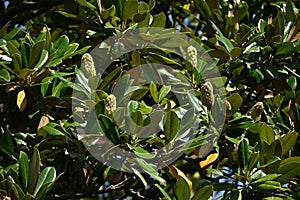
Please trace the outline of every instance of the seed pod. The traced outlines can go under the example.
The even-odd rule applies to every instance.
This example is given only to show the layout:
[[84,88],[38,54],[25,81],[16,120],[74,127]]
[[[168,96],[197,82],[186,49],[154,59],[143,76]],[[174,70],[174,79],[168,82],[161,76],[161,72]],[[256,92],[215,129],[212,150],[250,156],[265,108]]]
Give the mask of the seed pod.
[[261,115],[264,109],[264,107],[263,102],[257,102],[247,113],[248,116],[249,114],[254,121],[259,121],[261,119]]
[[117,104],[115,95],[111,94],[108,96],[107,96],[105,100],[106,100],[106,104],[105,107],[106,113],[107,115],[111,115],[114,110],[116,110],[116,104]]
[[204,105],[208,108],[209,108],[214,104],[214,100],[213,85],[208,81],[207,81],[202,85],[201,89],[201,93],[200,97],[203,105]]
[[81,63],[81,68],[80,68],[84,75],[88,78],[92,76],[96,76],[96,70],[92,56],[88,53],[86,53],[82,56]]
[[197,49],[193,46],[189,46],[187,49],[188,57],[188,61],[193,65],[191,66],[196,67],[198,63],[197,56]]

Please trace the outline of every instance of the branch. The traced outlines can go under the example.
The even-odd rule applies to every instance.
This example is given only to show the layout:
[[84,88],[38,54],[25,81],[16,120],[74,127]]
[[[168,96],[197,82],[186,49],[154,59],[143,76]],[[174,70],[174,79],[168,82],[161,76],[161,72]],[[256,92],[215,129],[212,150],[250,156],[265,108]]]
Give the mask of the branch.
[[22,2],[18,5],[14,5],[10,8],[7,9],[7,12],[3,12],[0,16],[1,21],[0,22],[0,27],[2,27],[6,25],[11,25],[13,26],[18,23],[23,24],[28,20],[38,15],[39,14],[41,14],[47,10],[51,9],[54,5],[55,6],[59,5],[63,3],[63,0],[39,0],[38,2],[28,1],[24,1]]

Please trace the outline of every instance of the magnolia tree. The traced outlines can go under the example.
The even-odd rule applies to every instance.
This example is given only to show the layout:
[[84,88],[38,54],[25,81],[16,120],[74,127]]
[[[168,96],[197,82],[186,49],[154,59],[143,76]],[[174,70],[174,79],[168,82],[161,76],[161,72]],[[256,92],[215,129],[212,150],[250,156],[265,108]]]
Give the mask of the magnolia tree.
[[297,84],[300,80],[300,20],[298,0],[274,1],[178,0],[167,1],[161,0],[113,0],[109,1],[93,0],[45,0],[27,1],[17,0],[5,1],[1,0],[0,8],[0,199],[157,199],[178,200],[235,199],[300,199],[300,142],[298,134],[300,130],[300,89]]

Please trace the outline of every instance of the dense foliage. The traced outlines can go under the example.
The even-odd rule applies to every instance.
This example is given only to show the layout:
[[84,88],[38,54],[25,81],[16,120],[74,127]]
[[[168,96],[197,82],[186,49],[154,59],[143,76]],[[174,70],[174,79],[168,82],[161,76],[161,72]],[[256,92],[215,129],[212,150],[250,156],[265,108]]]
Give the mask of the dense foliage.
[[[300,89],[298,85],[300,75],[300,5],[298,0],[275,1],[209,0],[113,0],[109,1],[93,0],[38,0],[32,1],[12,0],[8,1],[0,0],[0,172],[0,199],[156,199],[199,200],[212,198],[227,199],[300,199],[300,193]],[[99,126],[115,144],[140,156],[140,166],[145,173],[130,173],[116,170],[98,161],[87,149],[75,132],[80,124],[73,118],[81,112],[72,112],[72,96],[74,90],[84,92],[80,84],[75,83],[76,76],[81,73],[78,69],[88,54],[97,44],[111,36],[142,27],[175,28],[203,46],[212,58],[222,77],[223,85],[218,85],[213,80],[202,80],[200,58],[192,58],[184,47],[187,57],[183,59],[163,49],[135,50],[115,60],[99,79],[99,87],[95,88],[95,99],[83,102],[88,110],[97,110]],[[141,64],[154,62],[167,65],[173,68],[188,80],[197,98],[190,100],[203,110],[197,117],[202,123],[194,133],[194,138],[182,147],[184,154],[170,165],[159,170],[145,163],[152,158],[151,152],[172,142],[179,129],[179,123],[189,123],[179,113],[176,99],[167,85],[148,84],[135,87],[130,103],[129,116],[139,125],[146,124],[154,103],[159,104],[167,110],[165,129],[152,138],[141,139],[118,129],[111,114],[113,98],[110,94],[116,82],[126,80],[121,78],[128,70]],[[221,135],[215,140],[208,140],[207,126],[212,119],[210,105],[220,103],[214,96],[221,86],[226,88],[226,116]],[[86,88],[92,79],[85,77]]]

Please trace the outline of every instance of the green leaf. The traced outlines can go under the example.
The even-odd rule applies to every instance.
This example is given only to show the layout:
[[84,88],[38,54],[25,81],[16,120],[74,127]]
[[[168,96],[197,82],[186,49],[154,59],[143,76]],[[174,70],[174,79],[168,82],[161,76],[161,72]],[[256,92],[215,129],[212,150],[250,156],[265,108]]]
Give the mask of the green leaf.
[[14,28],[13,30],[6,34],[3,38],[5,40],[11,40],[19,33],[21,29],[19,28]]
[[225,37],[224,36],[222,33],[222,31],[212,22],[211,22],[215,30],[217,31],[218,35],[216,35],[217,40],[224,44],[224,45],[226,48],[229,54],[231,52],[234,47],[229,39]]
[[24,41],[21,44],[22,60],[23,66],[27,68],[29,68],[29,63],[31,56],[31,45],[28,43]]
[[30,159],[29,167],[29,171],[28,188],[28,192],[29,194],[33,194],[36,185],[37,179],[38,181],[38,176],[40,172],[40,163],[41,165],[40,155],[38,150],[35,146],[34,149],[34,150],[32,155]]
[[172,200],[172,199],[168,194],[160,185],[156,183],[157,184],[154,184],[161,192],[167,200]]
[[243,1],[241,1],[238,5],[238,9],[235,11],[233,20],[234,20],[235,23],[239,23],[245,16],[249,15],[248,7],[249,7],[247,3]]
[[281,184],[279,182],[275,181],[267,181],[265,182],[257,185],[258,189],[265,191],[275,190],[281,188]]
[[25,195],[23,191],[18,184],[11,183],[7,184],[11,186],[10,187],[9,189],[13,191],[14,196],[18,198],[16,199],[20,199],[24,198]]
[[267,197],[262,200],[288,200],[286,198],[274,197]]
[[38,62],[35,67],[35,70],[37,70],[41,69],[46,62],[47,62],[48,58],[48,51],[44,49],[43,49],[41,54],[40,57],[39,61]]
[[136,101],[141,99],[142,98],[147,94],[149,90],[148,87],[144,87],[140,86],[142,87],[138,87],[138,89],[134,91],[131,97],[132,100],[136,100]]
[[134,153],[138,156],[145,159],[151,159],[155,158],[156,155],[154,154],[152,154],[147,151],[141,147],[132,147],[131,145],[131,149],[132,148]]
[[120,136],[118,131],[112,120],[108,117],[104,115],[100,114],[98,117],[98,121],[102,131],[102,133],[104,133],[112,143],[117,144],[120,139]]
[[29,166],[28,157],[26,153],[22,151],[20,152],[19,161],[19,173],[22,186],[22,189],[26,192],[27,190],[29,174]]
[[9,131],[5,131],[0,137],[0,151],[1,151],[6,154],[10,157],[12,157],[14,155],[15,151],[16,143],[14,138]]
[[291,132],[290,132],[286,134],[282,137],[281,136],[280,140],[282,144],[282,155],[284,155],[294,147],[297,141],[298,135],[298,133],[293,131]]
[[[273,22],[274,26],[274,30],[276,30],[274,32],[275,36],[281,36],[281,39],[284,35],[284,29],[285,25],[284,21],[285,23],[284,15],[282,11],[278,11],[277,14],[278,15],[274,18]],[[282,41],[282,39],[279,40]]]
[[47,167],[39,174],[35,189],[33,195],[36,196],[41,188],[45,185],[49,183],[54,182],[56,177],[56,171],[54,167]]
[[38,130],[38,135],[42,135],[39,133],[42,133],[42,130],[46,132],[47,136],[44,137],[51,136],[64,136],[64,133],[63,133],[59,130],[53,127],[49,124],[46,124],[48,125],[42,127],[42,128]]
[[287,82],[291,89],[295,92],[297,87],[297,80],[295,76],[293,76],[289,77],[289,79],[287,81]]
[[43,97],[45,96],[48,89],[49,85],[53,79],[53,77],[48,77],[44,78],[41,82],[41,93]]
[[178,132],[180,123],[179,119],[177,115],[174,111],[169,111],[168,113],[167,111],[166,120],[164,125],[164,129],[166,140],[169,142],[175,137]]
[[20,54],[14,54],[10,57],[12,57],[12,65],[17,73],[19,73],[21,71],[22,63],[22,58]]
[[15,44],[11,41],[7,41],[6,45],[8,49],[9,53],[9,55],[17,54],[21,55],[21,53]]
[[150,175],[155,179],[161,183],[162,185],[166,186],[166,182],[158,173],[155,169],[154,167],[144,160],[140,158],[137,158],[135,159],[136,161],[143,170]]
[[256,70],[251,70],[250,72],[250,76],[257,82],[255,83],[260,83],[264,80],[264,76],[260,70],[258,69],[254,69]]
[[267,181],[271,181],[275,179],[281,175],[279,174],[269,174],[253,182],[254,183],[258,183]]
[[9,72],[5,69],[4,68],[0,70],[0,79],[2,79],[6,81],[7,82],[11,81],[10,80],[10,76]]
[[151,24],[151,27],[159,27],[164,28],[166,24],[166,17],[164,13],[162,12],[159,13],[159,14],[153,17],[153,20]]
[[178,177],[178,178],[176,182],[175,188],[175,192],[177,199],[178,200],[185,200],[190,199],[191,192],[188,184],[183,177],[179,176]]
[[205,200],[209,199],[212,196],[213,192],[213,188],[215,188],[211,185],[207,185],[207,186],[202,187],[198,190],[197,191],[193,197],[192,200]]
[[292,0],[287,0],[286,3],[286,9],[285,13],[286,15],[286,19],[287,21],[291,21],[293,22],[295,18],[294,8],[293,7]]
[[242,49],[238,47],[234,47],[231,51],[230,53],[230,57],[233,59],[235,59],[239,57],[242,51]]
[[155,103],[159,103],[159,101],[157,87],[155,83],[151,82],[150,85],[150,92]]
[[54,184],[56,179],[52,182],[50,182],[43,185],[34,197],[35,200],[42,200],[46,197],[45,196],[49,190],[53,187]]
[[260,166],[259,169],[267,167],[275,163],[276,163],[276,162],[281,160],[278,156],[274,156],[269,159],[268,160],[266,164],[265,162],[265,164]]
[[64,54],[64,57],[63,55],[62,59],[66,59],[74,55],[74,54],[79,46],[79,44],[75,43],[71,43],[73,44],[69,44],[68,48]]
[[143,184],[145,189],[148,187],[148,183],[147,182],[140,172],[137,170],[133,168],[132,169],[135,175],[137,175],[139,177]]
[[130,118],[127,118],[126,123],[126,127],[130,133],[130,134],[139,135],[140,131],[139,132],[139,128],[142,128],[144,122],[142,113],[138,110],[136,111],[135,111],[131,113],[130,114]]
[[229,117],[233,115],[240,107],[242,105],[243,99],[238,93],[235,93],[226,98],[229,102],[231,106],[231,109],[229,110],[227,110],[226,116]]
[[[55,58],[59,58],[63,57],[63,56],[67,50],[69,45],[69,38],[65,35],[61,35],[59,39],[54,42],[54,49],[57,53],[55,57]],[[51,53],[53,53],[52,51]]]
[[122,67],[119,67],[117,68],[107,75],[100,84],[99,89],[106,89],[106,87],[107,87],[115,82],[120,75],[122,71]]
[[60,11],[54,11],[62,15],[67,18],[71,19],[76,20],[78,19],[78,15],[69,13],[68,12]]
[[272,128],[268,125],[266,123],[262,123],[262,125],[259,131],[259,136],[261,143],[264,142],[268,143],[266,144],[271,144],[275,139],[275,135]]
[[241,168],[246,168],[248,167],[249,157],[249,149],[248,144],[246,140],[247,139],[243,139],[240,143],[238,147],[238,159],[241,166]]
[[35,44],[34,45],[31,50],[31,54],[30,54],[31,56],[29,66],[31,69],[35,67],[39,61],[41,56],[42,55],[45,43],[46,43],[44,39],[43,41],[38,42]]
[[279,56],[279,55],[283,56],[287,56],[294,52],[295,47],[294,46],[293,42],[283,42],[285,43],[281,42],[283,43],[279,43],[275,45],[276,47],[276,49],[275,56]]
[[298,156],[294,156],[296,157],[293,157],[282,160],[278,169],[277,172],[282,174],[277,180],[283,183],[284,183],[299,175],[300,171],[300,157]]
[[116,14],[116,9],[115,5],[112,5],[110,8],[106,9],[103,10],[101,14],[102,20],[107,21],[111,18],[115,16]]
[[207,19],[211,19],[212,17],[212,11],[210,7],[208,5],[207,1],[203,0],[195,0],[195,6],[198,11],[199,12],[201,17],[207,20]]
[[83,8],[88,11],[91,13],[89,14],[94,14],[97,10],[97,8],[92,4],[85,0],[77,0],[76,2]]
[[128,0],[124,3],[122,13],[122,18],[123,22],[127,23],[128,20],[133,20],[133,16],[138,13],[138,1],[136,0]]
[[32,198],[33,197],[29,194],[27,194],[23,196],[24,197],[19,199],[23,200],[31,200]]
[[248,166],[247,170],[248,169],[249,171],[253,171],[251,170],[257,167],[257,165],[260,155],[260,154],[259,152],[255,152],[253,149],[251,156]]
[[161,102],[171,90],[171,86],[167,86],[163,85],[158,94],[158,101]]

